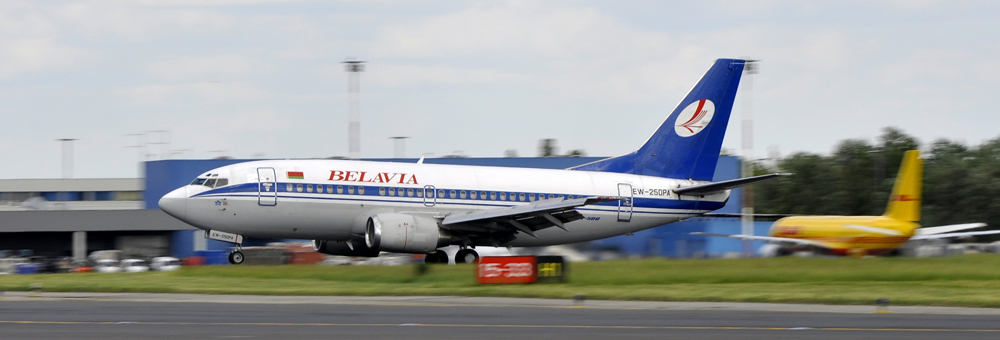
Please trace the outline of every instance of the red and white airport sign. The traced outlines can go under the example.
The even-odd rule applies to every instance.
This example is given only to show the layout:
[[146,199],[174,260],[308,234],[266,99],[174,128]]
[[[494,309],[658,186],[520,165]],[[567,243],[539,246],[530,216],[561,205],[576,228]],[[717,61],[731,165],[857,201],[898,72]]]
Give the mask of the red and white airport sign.
[[533,256],[499,256],[495,257],[480,257],[477,269],[477,282],[481,284],[498,283],[532,283],[536,281],[536,258]]
[[561,282],[565,282],[565,262],[561,256],[497,256],[495,257],[483,257],[479,259],[476,271],[478,283],[483,284],[506,283]]

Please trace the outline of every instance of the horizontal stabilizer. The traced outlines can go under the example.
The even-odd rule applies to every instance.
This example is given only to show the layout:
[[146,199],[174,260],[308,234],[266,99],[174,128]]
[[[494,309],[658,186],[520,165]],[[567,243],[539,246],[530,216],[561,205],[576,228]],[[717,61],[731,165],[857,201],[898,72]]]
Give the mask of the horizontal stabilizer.
[[679,195],[696,196],[700,196],[712,194],[748,185],[754,183],[778,177],[793,175],[790,173],[775,173],[771,174],[757,176],[717,182],[707,184],[681,188],[672,190],[673,192]]

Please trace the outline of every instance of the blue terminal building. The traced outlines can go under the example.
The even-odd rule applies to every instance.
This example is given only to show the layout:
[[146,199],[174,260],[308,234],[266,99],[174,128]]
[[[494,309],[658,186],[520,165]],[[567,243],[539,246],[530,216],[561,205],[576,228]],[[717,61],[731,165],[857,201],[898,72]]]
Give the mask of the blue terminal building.
[[[0,250],[35,253],[39,255],[84,257],[91,251],[116,249],[133,256],[157,256],[168,255],[182,258],[196,255],[200,251],[223,251],[232,248],[231,244],[204,239],[203,232],[165,214],[157,206],[159,198],[172,190],[190,183],[192,179],[210,169],[251,160],[164,160],[145,162],[146,179],[0,179]],[[690,235],[694,232],[735,234],[741,231],[740,218],[718,217],[699,217],[635,233],[590,242],[589,249],[615,251],[629,257],[722,257],[740,253],[743,248],[742,241],[733,239]],[[527,157],[523,158],[426,158],[424,163],[487,166],[562,169],[602,159],[598,157]],[[713,180],[718,181],[738,178],[740,173],[740,159],[724,155],[719,161]],[[715,212],[738,214],[742,205],[742,189],[734,189],[725,207]],[[772,222],[754,222],[755,234],[764,236]],[[264,245],[275,240],[247,238],[243,246]],[[366,159],[370,161],[401,162],[416,163],[417,159]],[[762,246],[762,242],[754,242],[754,250]]]

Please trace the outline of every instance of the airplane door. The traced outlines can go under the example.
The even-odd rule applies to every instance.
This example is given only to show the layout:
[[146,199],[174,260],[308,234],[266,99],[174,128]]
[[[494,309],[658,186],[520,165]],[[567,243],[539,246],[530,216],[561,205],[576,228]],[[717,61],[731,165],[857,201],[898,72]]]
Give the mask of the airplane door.
[[625,183],[619,183],[618,186],[619,196],[626,198],[619,201],[618,214],[618,221],[628,222],[631,220],[633,209],[633,205],[632,188],[631,184]]
[[436,191],[434,186],[430,185],[425,185],[423,188],[423,201],[424,205],[430,207],[436,205]]
[[268,168],[257,168],[258,177],[259,197],[258,204],[262,206],[275,206],[277,202],[277,196],[276,173],[274,168]]

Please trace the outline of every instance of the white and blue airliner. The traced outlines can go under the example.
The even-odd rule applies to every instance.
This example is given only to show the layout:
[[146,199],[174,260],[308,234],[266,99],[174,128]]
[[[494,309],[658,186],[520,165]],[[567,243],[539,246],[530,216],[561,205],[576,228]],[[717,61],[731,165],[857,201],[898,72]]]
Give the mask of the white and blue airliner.
[[[456,245],[462,249],[455,255],[455,263],[472,263],[479,257],[475,247],[530,247],[581,242],[635,232],[711,212],[725,205],[731,189],[776,176],[769,175],[711,183],[746,60],[719,59],[640,148],[630,153],[562,170],[409,163],[394,163],[347,160],[274,160],[246,162],[213,169],[197,177],[194,181],[161,197],[159,207],[170,215],[207,232],[208,237],[240,244],[243,236],[286,239],[313,239],[316,250],[327,254],[353,256],[377,256],[381,252],[428,254],[426,262],[449,263],[448,255],[439,248]],[[231,263],[243,263],[243,254],[238,247],[230,255]]]

